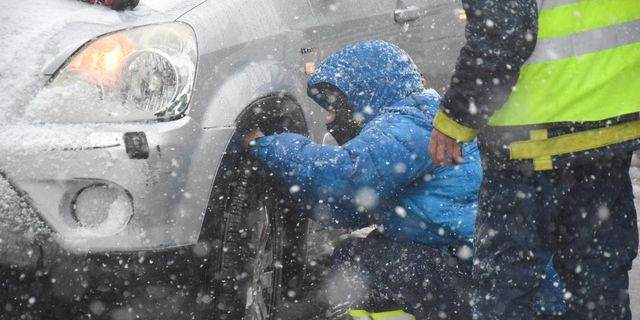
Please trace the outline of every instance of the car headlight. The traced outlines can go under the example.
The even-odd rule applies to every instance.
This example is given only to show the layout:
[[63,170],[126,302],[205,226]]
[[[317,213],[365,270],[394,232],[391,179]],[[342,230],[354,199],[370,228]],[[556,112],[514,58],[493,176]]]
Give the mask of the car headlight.
[[26,109],[25,117],[30,120],[48,122],[101,122],[151,120],[157,119],[168,120],[181,116],[188,108],[195,76],[197,60],[197,46],[194,32],[191,27],[183,23],[174,23],[144,26],[104,35],[89,42],[79,49],[54,76],[51,81],[35,98]]

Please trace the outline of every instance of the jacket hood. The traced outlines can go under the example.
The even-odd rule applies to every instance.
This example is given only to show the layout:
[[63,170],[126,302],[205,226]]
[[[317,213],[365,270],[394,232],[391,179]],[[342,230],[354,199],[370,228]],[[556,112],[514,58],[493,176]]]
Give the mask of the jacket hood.
[[[421,81],[421,75],[416,65],[405,51],[395,45],[378,40],[360,42],[350,45],[331,55],[321,63],[317,70],[308,81],[308,88],[323,82],[331,84],[339,88],[346,94],[354,108],[355,115],[364,117],[365,123],[369,121],[381,112],[383,108],[391,106],[398,101],[424,90]],[[308,93],[310,96],[312,91],[308,89]]]

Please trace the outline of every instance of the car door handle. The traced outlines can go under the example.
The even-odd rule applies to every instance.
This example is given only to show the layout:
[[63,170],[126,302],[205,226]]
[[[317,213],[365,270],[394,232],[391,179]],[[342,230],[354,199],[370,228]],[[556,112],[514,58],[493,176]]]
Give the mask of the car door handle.
[[416,20],[420,18],[420,11],[418,7],[414,6],[408,6],[408,7],[400,9],[396,9],[394,12],[394,19],[396,23],[405,23],[410,22]]

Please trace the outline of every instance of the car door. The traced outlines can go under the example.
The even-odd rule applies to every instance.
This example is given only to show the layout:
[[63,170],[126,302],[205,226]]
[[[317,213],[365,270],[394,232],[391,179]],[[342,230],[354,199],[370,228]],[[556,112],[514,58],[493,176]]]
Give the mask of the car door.
[[397,44],[408,52],[420,68],[429,86],[443,93],[450,80],[460,49],[464,43],[464,29],[466,22],[466,17],[460,0],[397,0],[394,12],[394,21],[398,24],[400,31],[392,36],[389,41]]
[[308,59],[319,61],[347,44],[368,39],[381,39],[395,44],[406,50],[420,68],[431,86],[442,92],[449,80],[460,48],[464,42],[464,31],[465,19],[460,0],[341,0],[308,0],[313,14],[317,20],[317,26],[309,36],[313,53]]
[[392,1],[382,0],[308,0],[313,14],[317,20],[317,27],[311,35],[312,43],[317,52],[316,58],[320,61],[347,44],[369,39],[387,39],[393,33],[399,32],[399,28],[393,20],[393,12],[396,4]]

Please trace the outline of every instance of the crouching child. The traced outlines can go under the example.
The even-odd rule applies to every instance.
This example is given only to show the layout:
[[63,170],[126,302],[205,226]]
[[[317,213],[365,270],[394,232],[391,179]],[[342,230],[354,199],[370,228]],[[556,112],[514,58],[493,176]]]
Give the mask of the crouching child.
[[365,41],[348,46],[328,57],[308,80],[308,96],[328,111],[327,128],[340,146],[316,144],[302,135],[287,133],[265,136],[258,130],[248,134],[245,142],[250,152],[266,170],[297,191],[293,196],[300,209],[316,220],[345,228],[361,228],[374,224],[379,226],[365,238],[346,239],[334,250],[331,280],[325,291],[324,300],[328,306],[348,306],[345,315],[355,319],[470,319],[469,297],[471,292],[472,245],[479,187],[482,176],[479,155],[475,141],[464,145],[465,162],[454,167],[439,166],[430,161],[428,143],[434,117],[441,99],[434,90],[424,88],[419,70],[407,53],[397,46],[381,41]]

